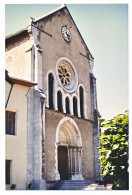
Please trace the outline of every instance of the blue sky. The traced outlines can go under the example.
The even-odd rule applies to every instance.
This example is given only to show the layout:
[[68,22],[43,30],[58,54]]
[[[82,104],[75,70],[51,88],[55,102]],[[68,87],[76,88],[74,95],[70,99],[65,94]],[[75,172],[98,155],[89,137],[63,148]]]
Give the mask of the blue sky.
[[[121,113],[128,109],[128,8],[127,4],[66,4],[87,45],[95,59],[94,66],[94,73],[97,79],[97,88],[98,108],[103,118],[109,119],[116,115]],[[60,6],[60,5],[51,4],[49,5],[45,4],[37,5],[29,4],[7,5],[6,3],[5,10],[5,34],[7,35],[17,31],[26,27],[28,18],[31,16],[34,18],[40,17],[42,15]]]

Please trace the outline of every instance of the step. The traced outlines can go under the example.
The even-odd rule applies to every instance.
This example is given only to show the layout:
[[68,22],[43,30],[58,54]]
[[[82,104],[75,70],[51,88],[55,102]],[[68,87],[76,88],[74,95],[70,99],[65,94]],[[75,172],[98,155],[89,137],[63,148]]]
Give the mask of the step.
[[94,182],[94,180],[60,180],[60,182]]
[[85,190],[87,189],[81,188],[59,188],[56,190]]
[[56,190],[84,190],[90,186],[90,185],[94,183],[95,185],[95,182],[90,180],[61,180],[58,187],[57,186]]
[[88,187],[89,186],[61,186],[57,188],[62,189],[76,189],[74,188],[79,189],[84,189]]
[[[73,187],[78,188],[84,188],[88,187],[88,185],[84,186],[86,185],[71,185],[67,186],[63,185],[61,186],[61,185],[58,187],[63,188],[61,187],[69,188],[75,188]],[[89,186],[90,186],[90,185],[89,184]]]
[[61,186],[70,187],[68,186],[75,187],[73,186],[78,187],[86,187],[91,185],[92,184],[87,185],[83,185],[80,184],[76,185],[58,185]]
[[62,184],[76,184],[74,185],[79,184],[86,184],[84,185],[91,184],[95,184],[95,182],[59,182]]
[[71,186],[89,186],[87,185],[96,184],[92,182],[90,183],[60,183],[60,185]]
[[82,187],[84,188],[80,187],[72,187],[68,186],[70,187],[64,187],[66,186],[62,187],[64,186],[61,187],[56,190],[108,190],[108,188],[103,186],[98,186],[95,188],[88,186]]
[[[62,180],[58,183],[60,184],[56,187],[56,190],[108,190],[108,188],[103,186],[104,185],[100,185],[96,183],[94,182],[96,181],[86,180]],[[95,185],[91,186],[91,184],[97,184],[94,186]]]
[[71,183],[76,184],[80,183],[83,184],[87,184],[96,183],[93,181],[84,181],[72,180],[68,180],[66,181],[60,181],[61,184],[73,184]]

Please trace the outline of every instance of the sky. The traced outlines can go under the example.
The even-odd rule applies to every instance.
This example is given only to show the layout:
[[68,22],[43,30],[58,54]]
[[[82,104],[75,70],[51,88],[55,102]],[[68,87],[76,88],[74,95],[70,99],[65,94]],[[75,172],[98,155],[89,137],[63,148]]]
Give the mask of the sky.
[[[97,79],[97,91],[98,109],[103,118],[108,119],[112,118],[118,114],[122,113],[129,108],[128,103],[128,38],[128,4],[66,4],[78,28],[88,47],[94,58],[94,74]],[[26,27],[27,23],[29,17],[37,18],[59,7],[60,4],[20,4],[5,4],[5,35],[8,35]]]

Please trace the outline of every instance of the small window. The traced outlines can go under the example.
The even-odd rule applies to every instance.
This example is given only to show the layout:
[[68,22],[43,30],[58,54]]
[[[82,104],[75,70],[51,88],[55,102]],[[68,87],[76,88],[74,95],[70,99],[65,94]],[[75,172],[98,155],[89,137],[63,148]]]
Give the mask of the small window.
[[69,102],[69,98],[67,96],[65,101],[66,105],[66,113],[69,114],[70,114]]
[[82,87],[79,88],[80,98],[80,110],[81,118],[84,118],[84,91]]
[[6,112],[6,134],[15,135],[15,112],[7,111]]
[[49,89],[48,94],[49,92],[49,108],[52,109],[54,108],[53,99],[54,99],[53,94],[53,89],[54,85],[53,87],[54,83],[54,78],[51,72],[48,77],[48,81]]
[[62,95],[61,91],[58,91],[57,94],[57,99],[58,111],[63,112],[62,101]]
[[77,98],[75,97],[73,97],[73,111],[75,116],[78,116],[77,107]]
[[11,178],[10,180],[11,174],[11,160],[6,160],[6,166],[5,164],[6,170],[6,184],[10,184],[10,182]]

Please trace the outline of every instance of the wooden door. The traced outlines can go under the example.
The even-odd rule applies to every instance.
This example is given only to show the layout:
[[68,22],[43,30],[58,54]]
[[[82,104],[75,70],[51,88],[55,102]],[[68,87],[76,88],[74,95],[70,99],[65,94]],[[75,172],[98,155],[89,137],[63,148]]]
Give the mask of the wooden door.
[[68,179],[68,152],[67,147],[63,146],[59,146],[58,149],[58,170],[60,174],[60,178],[63,180]]

